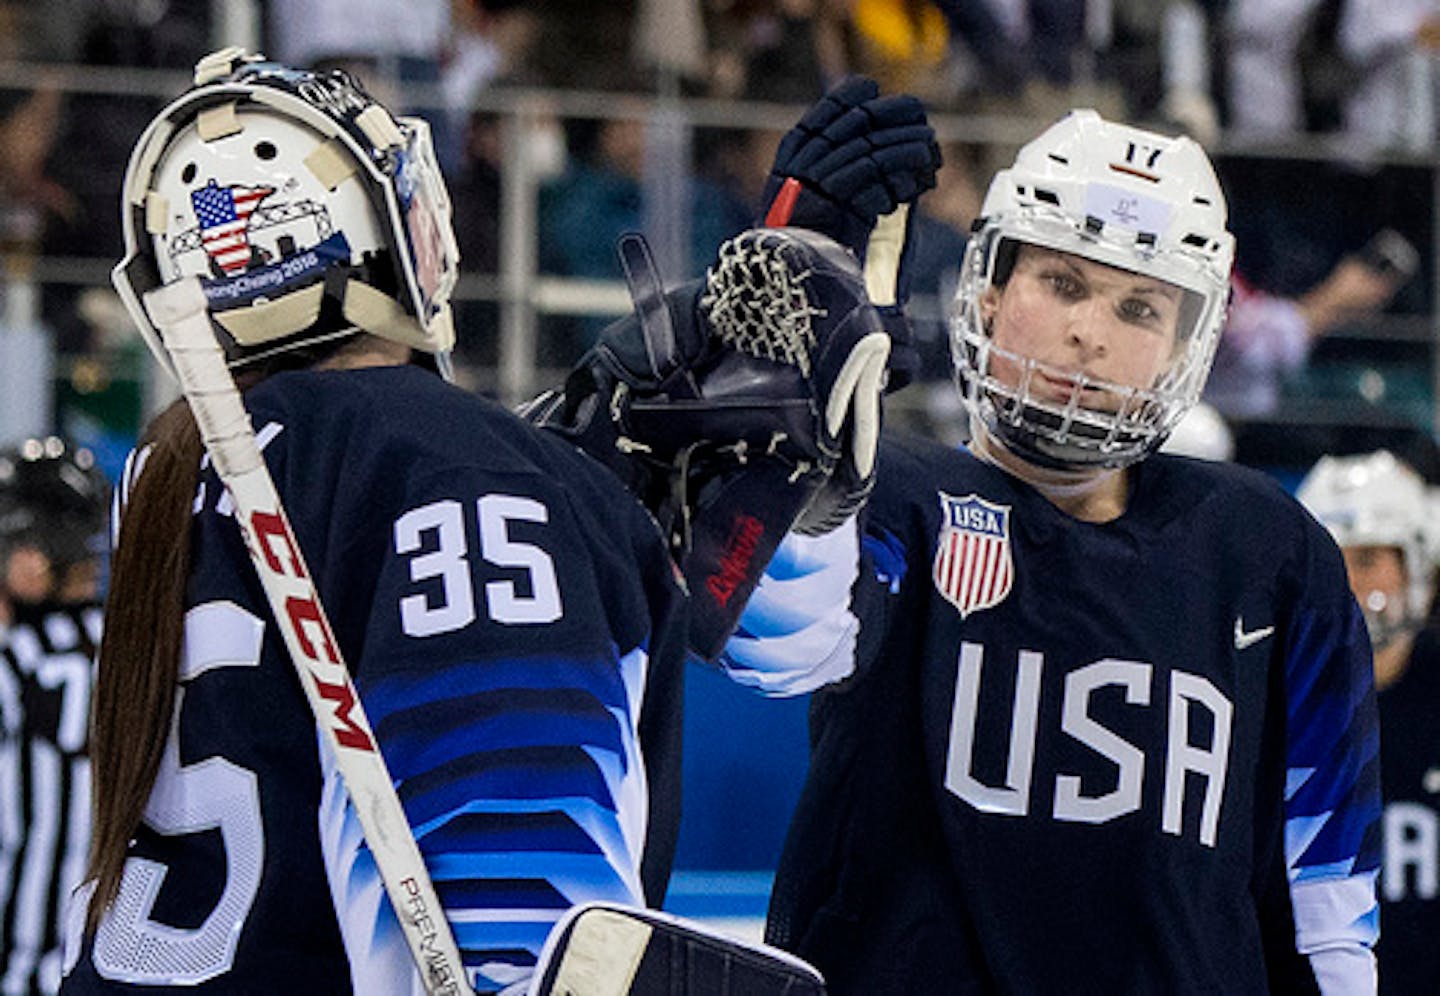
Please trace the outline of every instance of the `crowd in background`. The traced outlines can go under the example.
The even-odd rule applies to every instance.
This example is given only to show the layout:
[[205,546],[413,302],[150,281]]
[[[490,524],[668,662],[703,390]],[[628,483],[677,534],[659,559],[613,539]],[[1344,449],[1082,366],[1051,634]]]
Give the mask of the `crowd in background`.
[[[1365,0],[982,0],[636,0],[598,5],[570,0],[417,0],[397,19],[388,4],[333,0],[198,4],[143,0],[0,3],[0,63],[183,71],[246,11],[263,50],[290,63],[355,68],[375,91],[430,120],[453,196],[464,271],[481,278],[479,293],[459,293],[461,321],[497,325],[500,307],[501,231],[507,129],[507,94],[563,92],[599,95],[592,115],[533,112],[525,119],[526,163],[536,180],[538,274],[617,281],[614,238],[626,230],[647,230],[673,280],[697,276],[708,247],[750,223],[777,132],[705,121],[691,130],[665,131],[656,103],[670,98],[799,106],[849,71],[925,98],[948,141],[940,188],[922,201],[914,254],[913,309],[926,380],[949,381],[944,312],[964,238],[979,207],[978,181],[1012,152],[1003,124],[1051,120],[1073,105],[1198,137],[1217,157],[1239,243],[1235,305],[1208,400],[1239,429],[1240,459],[1300,469],[1336,444],[1337,427],[1362,429],[1354,447],[1394,446],[1432,478],[1440,469],[1429,439],[1434,417],[1431,299],[1435,61],[1440,4]],[[33,259],[107,261],[119,257],[119,215],[114,206],[120,163],[157,99],[29,75],[27,88],[0,89],[0,246],[11,278]],[[58,427],[106,449],[104,433],[125,444],[147,404],[136,374],[144,365],[96,265],[76,277],[39,268],[40,316],[60,355],[55,400]],[[568,366],[610,315],[541,314],[534,358],[542,369]],[[460,360],[479,390],[494,390],[497,336],[471,336]],[[946,385],[899,409],[941,434],[953,429]],[[1411,253],[1409,269],[1380,272],[1363,264],[1382,230]],[[1282,459],[1300,421],[1301,457]]]

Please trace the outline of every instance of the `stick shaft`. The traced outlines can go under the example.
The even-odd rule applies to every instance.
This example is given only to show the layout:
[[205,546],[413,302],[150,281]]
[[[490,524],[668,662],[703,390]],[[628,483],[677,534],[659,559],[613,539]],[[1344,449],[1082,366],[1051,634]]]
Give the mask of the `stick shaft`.
[[206,300],[197,280],[188,278],[145,294],[145,304],[171,356],[210,457],[234,501],[235,517],[319,727],[334,756],[425,987],[431,996],[459,996],[470,991],[456,944],[314,584],[257,443],[250,420],[210,325]]

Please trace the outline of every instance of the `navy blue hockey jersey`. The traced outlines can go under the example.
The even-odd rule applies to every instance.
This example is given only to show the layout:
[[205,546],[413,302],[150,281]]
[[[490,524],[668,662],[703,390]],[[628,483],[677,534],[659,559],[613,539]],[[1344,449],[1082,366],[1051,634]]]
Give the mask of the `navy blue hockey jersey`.
[[64,902],[83,876],[90,831],[90,765],[86,751],[94,656],[101,634],[101,610],[97,604],[15,606],[11,625],[0,628],[0,994],[51,994],[58,988],[61,970],[61,922]]
[[1128,512],[1105,525],[1070,520],[1035,490],[969,454],[920,440],[886,438],[865,526],[783,546],[729,647],[730,665],[766,685],[798,672],[801,685],[834,682],[814,696],[810,771],[772,894],[769,939],[818,965],[834,993],[1165,993],[1364,992],[1372,985],[1379,805],[1376,718],[1368,641],[1337,550],[1324,531],[1269,479],[1241,468],[1157,455],[1134,469]]
[[[573,903],[599,898],[634,904],[659,899],[678,823],[679,593],[663,540],[650,517],[598,463],[415,366],[275,374],[247,393],[253,424],[473,980],[484,993],[525,978],[553,922]],[[119,897],[84,947],[64,991],[338,992],[419,993],[419,979],[333,764],[325,749],[243,546],[227,496],[207,465],[197,495],[180,692],[166,758],[128,859]]]
[[1404,673],[1379,694],[1382,741],[1383,857],[1380,884],[1382,932],[1377,949],[1380,973],[1380,992],[1390,996],[1440,992],[1440,717],[1440,630],[1432,626],[1417,635]]

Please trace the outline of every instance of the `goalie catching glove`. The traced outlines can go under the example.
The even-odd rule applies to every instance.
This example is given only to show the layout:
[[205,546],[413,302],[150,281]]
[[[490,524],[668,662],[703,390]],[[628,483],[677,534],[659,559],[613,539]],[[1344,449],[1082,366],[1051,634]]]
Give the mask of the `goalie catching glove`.
[[704,281],[664,292],[638,236],[622,240],[621,251],[635,300],[635,314],[608,327],[561,388],[529,404],[527,418],[570,439],[614,471],[654,514],[665,531],[691,592],[690,648],[707,659],[717,658],[776,547],[787,531],[827,532],[859,507],[871,486],[880,419],[880,396],[890,344],[853,256],[833,240],[810,231],[754,229],[725,242]]

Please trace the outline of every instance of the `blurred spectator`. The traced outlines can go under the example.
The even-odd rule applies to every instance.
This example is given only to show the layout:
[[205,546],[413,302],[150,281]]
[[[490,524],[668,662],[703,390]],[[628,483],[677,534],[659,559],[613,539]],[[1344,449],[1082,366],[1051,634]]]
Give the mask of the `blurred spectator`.
[[59,91],[43,82],[36,90],[20,97],[0,122],[0,237],[7,251],[38,251],[45,227],[57,224],[74,225],[79,208],[76,198],[50,174],[49,162],[61,124],[62,99]]
[[267,19],[269,43],[265,53],[289,65],[308,66],[325,61],[344,61],[370,68],[369,76],[397,82],[434,82],[438,77],[438,61],[451,29],[451,0],[409,0],[401,17],[393,5],[382,0],[282,0],[269,4]]
[[1075,95],[1076,86],[1096,83],[1094,41],[1085,0],[856,0],[853,19],[855,33],[860,39],[858,68],[877,77],[889,88],[913,90],[934,103],[956,103],[972,95],[1009,102],[1023,99],[1022,110],[1043,117],[1058,117],[1074,103],[1094,104],[1093,94]]
[[[540,222],[541,270],[557,275],[617,281],[623,277],[615,252],[616,240],[627,232],[644,231],[646,214],[644,175],[646,167],[646,103],[632,100],[616,106],[626,116],[599,120],[572,120],[567,122],[571,166],[542,190]],[[686,187],[690,225],[690,252],[679,268],[685,278],[700,276],[715,247],[753,222],[754,208],[731,197],[725,190],[698,176],[689,178]],[[546,345],[542,364],[569,365],[588,345],[606,320],[597,318],[580,323],[568,340]]]
[[1026,0],[1022,5],[1011,0],[998,6],[1021,6],[1026,26],[1025,37],[1032,54],[1034,69],[1042,81],[1054,87],[1066,88],[1081,78],[1093,75],[1091,40],[1087,32],[1087,3],[1083,0]]
[[1224,21],[1224,42],[1227,109],[1229,129],[1243,139],[1275,139],[1305,130],[1304,94],[1299,52],[1311,18],[1323,0],[1246,0],[1228,5]]
[[405,113],[421,115],[430,125],[437,157],[445,170],[454,169],[463,139],[452,123],[450,109],[441,105],[440,90],[442,62],[447,58],[455,26],[452,20],[452,0],[407,0],[402,9],[386,0],[271,0],[267,9],[265,54],[289,65],[315,68],[336,67],[350,71],[383,103]]
[[1112,74],[1125,101],[1127,118],[1168,123],[1208,147],[1219,137],[1219,109],[1215,95],[1214,51],[1225,0],[1114,0],[1109,46],[1103,57],[1106,70]]
[[501,172],[503,152],[501,119],[495,114],[477,111],[471,115],[462,157],[450,185],[454,224],[462,270],[490,274],[498,273],[501,182]]
[[1440,37],[1440,6],[1433,0],[1249,0],[1229,3],[1223,21],[1228,122],[1234,134],[1243,139],[1272,140],[1305,131],[1342,131],[1367,149],[1401,148],[1420,152],[1432,147],[1437,131],[1435,56]]
[[707,182],[718,188],[733,202],[746,207],[757,218],[761,210],[763,190],[783,132],[769,129],[725,129],[703,128],[696,131],[695,170]]
[[444,103],[453,120],[459,120],[462,133],[475,95],[487,87],[498,84],[537,84],[539,80],[532,67],[533,55],[543,33],[544,24],[532,9],[519,0],[486,3],[458,2],[455,7],[455,31],[450,44],[449,57],[440,71]]
[[1338,41],[1352,76],[1342,105],[1345,133],[1367,146],[1425,152],[1433,148],[1437,131],[1435,65],[1440,43],[1440,4],[1433,0],[1344,0],[1339,18]]
[[[935,3],[928,0],[854,0],[851,18],[858,50],[857,68],[876,79],[883,91],[915,93],[932,97],[937,79],[943,78],[949,40],[946,15],[940,8],[945,6],[951,14],[979,19],[988,16],[989,12],[984,3]],[[995,48],[979,45],[977,54],[991,55]]]
[[1296,495],[1330,531],[1342,549],[1352,590],[1364,613],[1372,644],[1381,723],[1381,779],[1384,808],[1380,892],[1382,930],[1377,950],[1381,995],[1399,996],[1440,991],[1440,845],[1440,727],[1433,718],[1440,707],[1440,628],[1433,604],[1440,506],[1418,473],[1384,450],[1361,455],[1321,458],[1301,482]]
[[1205,392],[1205,398],[1228,418],[1257,417],[1272,414],[1278,406],[1284,380],[1304,366],[1317,340],[1349,322],[1379,313],[1409,277],[1393,270],[1382,270],[1354,255],[1341,260],[1321,282],[1296,297],[1287,297],[1254,288],[1236,271],[1229,317]]
[[571,163],[563,175],[547,186],[542,197],[541,240],[542,269],[563,275],[613,279],[621,276],[614,254],[614,242],[622,233],[639,229],[643,215],[644,122],[641,104],[630,101],[626,106],[635,116],[605,120],[575,120],[565,122]]
[[935,0],[935,5],[944,17],[952,39],[974,63],[972,89],[1013,97],[1020,94],[1033,74],[1030,48],[1026,42],[1026,3],[1014,0],[984,0],[980,3],[963,0]]
[[635,91],[638,68],[632,52],[636,0],[608,0],[599,4],[593,0],[533,0],[528,6],[543,25],[543,40],[534,47],[531,67],[538,82],[544,86],[580,90]]
[[[477,110],[470,115],[462,156],[449,184],[461,274],[482,274],[494,276],[499,273],[503,144],[503,124],[500,115]],[[495,301],[466,299],[462,294],[452,301],[457,327],[483,333],[458,336],[455,361],[463,367],[494,366],[498,361],[496,329],[499,325],[499,311]],[[564,167],[563,135],[559,140],[557,166]]]
[[850,4],[844,0],[730,0],[713,4],[709,20],[710,60],[709,94],[715,97],[789,103],[808,103],[851,68],[846,41]]

